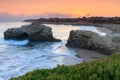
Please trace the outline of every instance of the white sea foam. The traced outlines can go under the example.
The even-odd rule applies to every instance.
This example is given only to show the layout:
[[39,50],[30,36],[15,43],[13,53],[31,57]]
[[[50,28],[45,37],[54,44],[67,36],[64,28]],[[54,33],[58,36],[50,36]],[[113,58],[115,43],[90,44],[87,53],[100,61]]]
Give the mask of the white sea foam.
[[0,44],[4,44],[13,45],[20,46],[18,45],[22,46],[20,45],[25,45],[29,43],[29,40],[20,40],[22,41],[18,40],[20,41],[16,40],[7,40],[1,39],[0,42]]
[[106,33],[104,32],[99,31],[97,28],[98,27],[92,26],[79,26],[80,28],[80,30],[91,31],[97,33],[102,36],[106,36]]

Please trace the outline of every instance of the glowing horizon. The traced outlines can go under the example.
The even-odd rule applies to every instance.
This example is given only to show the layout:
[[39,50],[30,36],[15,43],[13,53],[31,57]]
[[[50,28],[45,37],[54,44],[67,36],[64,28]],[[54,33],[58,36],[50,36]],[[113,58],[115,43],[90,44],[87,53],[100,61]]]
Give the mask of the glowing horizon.
[[26,15],[30,16],[37,15],[49,14],[56,13],[68,15],[71,17],[87,16],[86,15],[86,14],[90,14],[90,16],[120,16],[120,9],[119,9],[120,7],[119,2],[120,4],[120,0],[91,0],[93,1],[87,0],[70,0],[72,1],[68,0],[0,0],[0,13],[8,13],[14,15]]

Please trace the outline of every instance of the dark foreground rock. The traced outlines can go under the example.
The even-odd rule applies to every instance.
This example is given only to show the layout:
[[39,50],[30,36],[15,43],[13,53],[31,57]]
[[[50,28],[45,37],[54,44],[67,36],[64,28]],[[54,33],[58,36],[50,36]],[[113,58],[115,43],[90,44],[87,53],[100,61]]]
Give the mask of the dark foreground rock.
[[52,28],[39,24],[33,24],[29,25],[26,25],[19,28],[13,28],[9,29],[4,32],[4,38],[7,39],[15,39],[19,40],[24,39],[29,39],[31,41],[62,41],[58,39],[55,39],[52,34]]
[[85,31],[78,30],[74,31],[71,31],[70,34],[69,38],[67,42],[66,46],[73,47],[82,48],[91,50],[95,50],[101,53],[108,54],[110,54],[115,53],[120,51],[120,38],[119,36],[113,37],[112,38],[108,36],[101,36],[96,33],[89,31]]

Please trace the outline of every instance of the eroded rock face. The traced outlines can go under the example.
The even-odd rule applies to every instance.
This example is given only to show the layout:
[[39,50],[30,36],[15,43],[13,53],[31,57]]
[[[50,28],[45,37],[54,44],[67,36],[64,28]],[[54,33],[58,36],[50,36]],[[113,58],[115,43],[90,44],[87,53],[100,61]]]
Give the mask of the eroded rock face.
[[30,25],[26,25],[19,28],[13,28],[9,29],[4,32],[4,38],[7,39],[15,39],[19,40],[24,39],[29,39],[31,41],[62,41],[58,39],[55,39],[52,34],[52,29],[49,27],[39,24],[32,24]]
[[115,39],[112,39],[106,36],[101,36],[96,33],[89,31],[85,31],[77,30],[75,31],[71,31],[70,34],[69,38],[67,42],[66,46],[73,47],[82,48],[91,50],[95,50],[102,53],[106,54],[110,54],[115,53],[120,51],[120,49],[118,48],[120,48],[119,44],[120,46],[120,42],[116,42],[120,40],[119,39],[115,41],[112,41]]
[[18,28],[10,28],[12,29],[8,29],[8,30],[4,32],[4,38],[7,39],[21,39],[19,40],[24,39],[28,38],[28,35],[24,32],[22,31]]

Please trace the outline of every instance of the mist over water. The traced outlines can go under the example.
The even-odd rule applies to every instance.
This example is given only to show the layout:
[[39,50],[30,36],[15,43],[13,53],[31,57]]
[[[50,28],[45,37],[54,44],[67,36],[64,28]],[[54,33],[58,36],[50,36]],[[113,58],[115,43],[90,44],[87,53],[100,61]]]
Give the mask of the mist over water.
[[[3,34],[6,29],[15,27],[19,27],[22,25],[27,25],[31,23],[19,22],[1,22],[0,25],[0,80],[7,80],[12,77],[14,77],[25,74],[26,72],[31,71],[35,69],[48,68],[53,68],[57,66],[59,64],[72,65],[77,64],[83,61],[82,60],[82,59],[76,57],[75,54],[76,54],[75,51],[77,49],[65,47],[65,45],[67,41],[69,34],[71,30],[76,30],[80,29],[83,30],[87,30],[91,31],[98,32],[96,28],[93,26],[80,26],[64,25],[46,24],[44,24],[44,25],[52,27],[53,35],[55,38],[62,39],[62,42],[38,42],[30,43],[29,40],[15,41],[17,40],[4,40],[4,38]],[[101,32],[99,32],[101,36],[101,34],[106,34]]]

